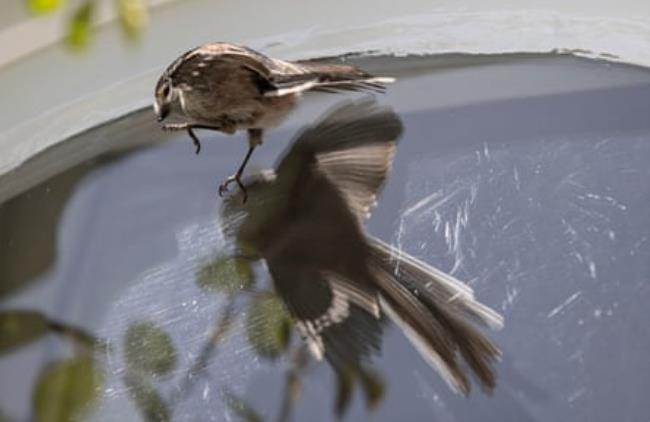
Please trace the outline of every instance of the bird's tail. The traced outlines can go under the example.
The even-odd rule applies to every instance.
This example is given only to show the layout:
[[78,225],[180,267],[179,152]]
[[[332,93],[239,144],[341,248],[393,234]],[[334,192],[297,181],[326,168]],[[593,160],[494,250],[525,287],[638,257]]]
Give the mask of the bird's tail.
[[371,267],[379,284],[382,310],[399,326],[428,363],[441,375],[454,390],[468,395],[470,389],[470,381],[467,375],[467,365],[485,391],[491,392],[496,383],[496,375],[492,365],[500,358],[500,350],[471,322],[499,330],[503,324],[502,316],[475,300],[471,288],[443,272],[400,252],[378,239],[373,238],[371,242],[372,260]]
[[[380,77],[372,75],[355,66],[338,64],[325,64],[314,62],[294,62],[300,68],[300,73],[279,77],[274,83],[280,91],[284,87],[293,87],[291,89],[300,86],[302,91],[309,90],[323,92],[358,91],[366,91],[383,92],[388,84],[392,83],[396,80],[391,77]],[[303,87],[304,84],[310,85],[307,88]]]

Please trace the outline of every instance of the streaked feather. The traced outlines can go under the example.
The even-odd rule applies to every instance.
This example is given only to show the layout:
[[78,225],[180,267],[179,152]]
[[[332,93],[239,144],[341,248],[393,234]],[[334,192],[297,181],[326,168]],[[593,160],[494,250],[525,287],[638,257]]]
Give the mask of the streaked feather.
[[399,318],[397,324],[408,324],[410,329],[405,331],[408,337],[427,362],[440,374],[455,391],[468,394],[470,390],[470,382],[460,364],[461,358],[468,364],[476,378],[486,391],[491,391],[496,385],[496,375],[492,366],[501,356],[499,349],[480,331],[468,323],[468,318],[494,328],[501,328],[503,323],[501,316],[491,309],[475,300],[471,289],[448,275],[404,253],[400,253],[377,239],[371,239],[372,267],[382,287],[382,300],[387,306],[388,312],[395,312]]

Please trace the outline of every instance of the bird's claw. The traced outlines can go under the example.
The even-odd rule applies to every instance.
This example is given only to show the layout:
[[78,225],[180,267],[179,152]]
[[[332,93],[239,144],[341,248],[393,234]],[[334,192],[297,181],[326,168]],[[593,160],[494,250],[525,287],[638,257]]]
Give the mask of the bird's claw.
[[195,154],[199,154],[201,150],[201,144],[198,136],[194,133],[193,128],[190,124],[186,123],[169,123],[161,125],[164,131],[179,131],[186,130],[188,134],[191,138],[195,147]]
[[240,179],[240,175],[236,174],[228,177],[218,188],[218,193],[221,198],[225,193],[229,192],[229,185],[236,182],[238,186],[242,192],[243,196],[243,203],[247,202],[247,191]]
[[194,132],[191,127],[188,127],[187,131],[192,140],[195,147],[195,154],[197,155],[200,153],[201,149],[201,144],[199,139]]

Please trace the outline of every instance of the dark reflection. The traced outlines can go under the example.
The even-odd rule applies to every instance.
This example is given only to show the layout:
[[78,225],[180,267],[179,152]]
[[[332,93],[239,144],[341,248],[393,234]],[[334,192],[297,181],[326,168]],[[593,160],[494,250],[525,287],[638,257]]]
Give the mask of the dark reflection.
[[[276,292],[286,307],[311,356],[317,359],[325,358],[337,374],[336,413],[340,417],[348,407],[353,388],[358,384],[365,393],[370,408],[381,400],[384,380],[371,367],[370,358],[380,351],[383,319],[386,315],[401,328],[426,361],[446,380],[452,389],[467,395],[471,389],[470,375],[489,393],[497,382],[493,364],[501,353],[472,323],[499,329],[502,323],[501,316],[474,300],[471,289],[448,275],[395,249],[378,239],[365,235],[363,225],[387,177],[402,128],[400,120],[394,112],[369,102],[343,105],[301,134],[273,171],[262,172],[248,180],[248,202],[238,194],[226,200],[223,210],[223,231],[236,245],[239,266],[243,259],[263,260],[268,268]],[[300,364],[295,364],[297,369],[287,376],[287,391],[280,420],[286,418],[294,399],[286,397],[298,382]],[[265,317],[267,321],[280,318],[269,311]],[[276,337],[283,338],[278,325]],[[276,313],[283,313],[282,308],[276,306]]]
[[20,196],[1,204],[0,205],[0,298],[13,294],[34,282],[37,277],[49,269],[56,260],[56,229],[62,212],[76,184],[89,171],[90,165],[79,166],[52,179],[47,184],[32,189]]
[[[453,278],[364,233],[364,225],[387,178],[402,130],[400,118],[391,110],[367,101],[341,105],[318,122],[302,131],[275,168],[249,177],[247,203],[239,193],[224,200],[221,222],[223,230],[235,253],[220,256],[200,267],[195,276],[198,287],[227,298],[201,348],[188,367],[179,365],[183,345],[174,342],[169,328],[146,318],[129,321],[117,343],[108,348],[106,342],[83,330],[33,311],[9,310],[0,313],[0,353],[9,355],[48,335],[71,345],[67,354],[43,366],[32,390],[31,412],[35,420],[64,421],[89,416],[107,386],[107,356],[125,364],[114,374],[144,421],[173,421],[177,408],[191,396],[201,379],[220,389],[220,397],[233,414],[244,420],[289,420],[300,397],[306,377],[319,360],[326,360],[334,371],[333,413],[341,418],[351,406],[354,394],[362,394],[369,411],[378,407],[388,392],[388,380],[373,363],[373,357],[380,353],[387,317],[399,326],[428,363],[446,380],[452,389],[465,394],[470,392],[472,376],[488,392],[495,387],[496,375],[492,366],[500,351],[472,324],[498,328],[502,318],[474,300],[472,290]],[[220,380],[212,378],[206,368],[219,360],[220,345],[233,333],[238,323],[243,324],[245,339],[258,357],[270,362],[285,361],[284,383],[275,414],[262,416],[251,403]],[[88,167],[69,177],[61,196],[65,199]],[[258,280],[260,264],[264,264],[273,283],[270,287]],[[59,218],[61,206],[56,206],[52,219]],[[43,242],[52,250],[53,241]]]
[[[96,168],[122,159],[128,153],[124,152],[113,152],[77,165],[28,190],[20,195],[0,203],[0,299],[7,298],[36,283],[42,275],[52,268],[57,259],[57,229],[63,212],[80,181]],[[41,157],[36,157],[32,161],[38,161]]]

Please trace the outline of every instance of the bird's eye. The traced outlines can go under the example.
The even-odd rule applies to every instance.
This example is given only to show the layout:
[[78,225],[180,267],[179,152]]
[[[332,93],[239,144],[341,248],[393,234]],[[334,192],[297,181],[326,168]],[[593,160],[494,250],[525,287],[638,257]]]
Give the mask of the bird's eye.
[[170,88],[169,85],[165,85],[165,87],[164,87],[162,92],[164,97],[166,97],[168,96],[170,92]]

